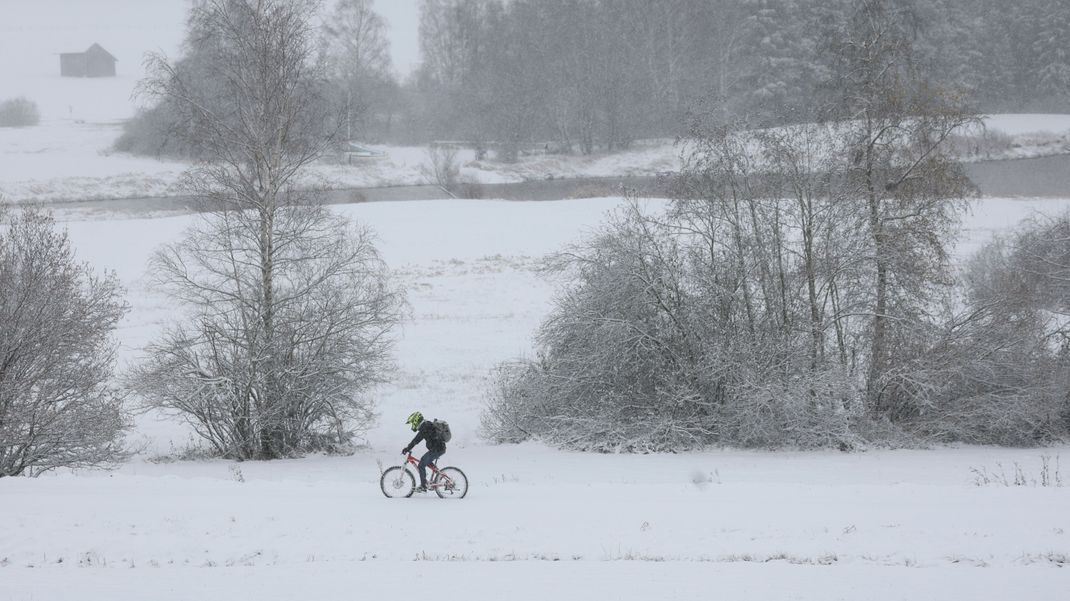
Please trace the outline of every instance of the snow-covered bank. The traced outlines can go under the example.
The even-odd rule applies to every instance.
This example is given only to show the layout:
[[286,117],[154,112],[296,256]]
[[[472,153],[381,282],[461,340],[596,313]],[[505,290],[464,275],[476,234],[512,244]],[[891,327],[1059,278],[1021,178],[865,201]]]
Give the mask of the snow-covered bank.
[[[81,200],[169,196],[179,194],[179,178],[189,165],[181,161],[146,158],[113,151],[112,145],[121,132],[121,121],[84,122],[67,119],[49,119],[33,128],[0,128],[0,195],[9,202],[55,202]],[[566,178],[653,176],[681,169],[680,149],[670,140],[640,140],[627,150],[614,153],[597,153],[591,156],[546,154],[521,157],[515,164],[476,159],[473,150],[460,150],[457,155],[461,181],[485,184],[508,183]],[[987,146],[964,158],[969,161],[1015,159],[1070,154],[1070,115],[994,115],[986,117],[987,136],[1004,136],[998,144]],[[336,159],[312,165],[309,176],[336,189],[428,184],[426,168],[430,161],[426,147],[370,146],[386,154],[382,159],[354,159],[352,164],[340,164]]]

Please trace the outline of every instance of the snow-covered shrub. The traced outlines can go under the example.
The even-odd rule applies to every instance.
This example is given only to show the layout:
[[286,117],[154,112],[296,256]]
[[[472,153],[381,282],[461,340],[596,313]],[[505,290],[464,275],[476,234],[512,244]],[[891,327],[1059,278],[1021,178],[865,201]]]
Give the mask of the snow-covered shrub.
[[421,173],[429,184],[436,185],[451,192],[458,182],[460,173],[460,166],[457,158],[458,150],[452,146],[438,145],[430,145],[426,151],[427,159],[425,163],[420,166]]
[[622,215],[581,249],[558,257],[555,266],[575,276],[579,281],[562,292],[556,307],[538,333],[539,360],[502,365],[484,420],[485,434],[492,439],[505,442],[534,436],[565,447],[610,451],[661,451],[698,446],[709,440],[708,402],[688,382],[688,344],[682,299],[668,300],[672,286],[680,281],[681,254],[647,245],[672,242],[647,228],[651,225],[634,209]]
[[121,436],[126,424],[121,395],[107,384],[112,375],[115,346],[111,334],[125,310],[117,280],[112,274],[99,275],[76,261],[66,234],[56,230],[52,217],[32,210],[0,213],[0,477],[39,473],[61,467],[95,466],[116,461],[122,457]]
[[948,154],[962,160],[979,160],[1003,157],[1014,148],[1015,140],[1009,135],[999,130],[975,127],[964,133],[951,135],[946,142]]
[[[729,253],[709,252],[705,237],[685,228],[700,223],[684,216],[648,215],[634,203],[586,243],[558,256],[554,264],[574,279],[559,295],[554,310],[537,333],[538,358],[501,365],[483,417],[484,437],[502,443],[535,438],[562,447],[611,452],[673,451],[717,444],[764,447],[852,447],[854,439],[849,425],[860,413],[856,380],[843,366],[814,367],[807,356],[807,334],[786,337],[774,320],[749,323],[738,280],[740,266]],[[727,226],[708,215],[715,227]]]
[[824,372],[814,372],[787,382],[778,382],[774,377],[750,381],[736,396],[736,401],[723,406],[723,439],[748,447],[838,448],[842,450],[853,448],[862,439],[850,428],[862,415],[862,404],[852,378],[846,370],[832,368]]
[[188,142],[186,136],[178,130],[183,122],[180,112],[170,102],[162,102],[156,106],[139,111],[134,117],[124,122],[122,132],[113,145],[114,150],[133,154],[160,157],[185,158],[200,158],[197,148]]
[[0,101],[0,127],[21,127],[38,125],[40,121],[40,116],[37,105],[32,101],[24,97],[19,97]]
[[1044,444],[1065,437],[1070,431],[1070,401],[1065,393],[1070,382],[1070,324],[1066,319],[1070,269],[1070,214],[1032,223],[1008,240],[995,240],[974,255],[963,276],[965,309],[949,321],[934,347],[926,354],[927,370],[915,370],[930,390],[923,412],[912,421],[917,431],[934,440],[1022,446]]

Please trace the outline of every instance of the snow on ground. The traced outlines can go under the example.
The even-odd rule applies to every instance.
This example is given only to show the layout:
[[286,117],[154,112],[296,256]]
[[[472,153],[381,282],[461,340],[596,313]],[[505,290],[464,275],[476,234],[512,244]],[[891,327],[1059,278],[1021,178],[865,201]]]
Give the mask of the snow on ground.
[[[1001,114],[984,116],[983,120],[987,131],[982,135],[992,141],[992,148],[983,150],[980,156],[972,157],[967,160],[1026,159],[1070,153],[1070,115],[1060,114]],[[999,141],[1000,136],[1005,139]]]
[[[37,202],[169,196],[179,194],[179,177],[188,166],[187,162],[140,157],[112,150],[112,145],[121,132],[121,120],[86,121],[63,118],[46,118],[40,126],[28,128],[0,128],[0,193],[8,202]],[[476,159],[473,150],[460,150],[457,155],[461,182],[489,184],[567,178],[650,176],[681,169],[680,149],[670,140],[639,140],[628,149],[613,153],[596,153],[590,156],[576,155],[540,154],[521,157],[515,164]],[[381,187],[430,183],[427,168],[431,161],[427,147],[368,145],[386,154],[384,158],[354,159],[352,164],[341,163],[338,157],[330,157],[309,169],[314,178],[336,188]],[[968,160],[993,160],[1038,157],[1070,152],[1070,115],[993,115],[988,120],[988,133],[1008,132],[1008,139],[979,148]],[[122,81],[74,80],[76,85],[116,86],[126,90],[132,84]]]
[[1070,132],[1070,115],[1062,114],[994,114],[983,117],[987,129],[999,131],[1010,136],[1039,133],[1062,134]]
[[[554,285],[534,272],[541,258],[594,228],[619,198],[551,202],[439,201],[344,205],[336,209],[376,229],[384,256],[408,288],[412,314],[398,341],[398,378],[376,393],[381,419],[367,436],[369,448],[350,457],[316,457],[267,463],[212,461],[149,462],[149,458],[189,445],[188,431],[174,418],[143,416],[130,440],[144,450],[116,472],[83,471],[0,481],[0,502],[8,519],[0,533],[0,601],[155,599],[307,599],[386,595],[441,594],[439,587],[473,599],[532,599],[559,598],[656,599],[738,598],[757,599],[1064,599],[1069,586],[1070,517],[1070,447],[1044,449],[948,448],[925,451],[778,453],[722,450],[674,455],[597,455],[555,451],[536,444],[488,446],[475,436],[486,378],[494,363],[531,351],[531,335],[550,305]],[[87,220],[61,213],[80,258],[115,271],[127,287],[133,309],[120,328],[121,362],[127,364],[174,308],[144,286],[145,257],[158,245],[179,235],[195,216],[151,218],[127,215]],[[465,468],[473,485],[468,499],[454,502],[430,497],[389,501],[378,491],[379,462],[394,463],[410,436],[402,420],[413,409],[450,420],[455,438],[443,462]],[[1067,210],[1070,200],[985,200],[969,216],[957,254],[962,255],[1029,214]],[[1012,475],[1016,465],[1039,481],[1043,455],[1060,457],[1063,488],[977,486],[974,468]]]

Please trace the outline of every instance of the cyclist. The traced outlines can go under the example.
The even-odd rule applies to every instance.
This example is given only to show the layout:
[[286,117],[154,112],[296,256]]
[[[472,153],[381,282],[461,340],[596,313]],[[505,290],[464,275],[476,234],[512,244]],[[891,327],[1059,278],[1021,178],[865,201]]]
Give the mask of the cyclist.
[[403,449],[402,454],[408,455],[414,447],[422,441],[426,441],[427,452],[421,458],[419,464],[420,485],[414,491],[420,493],[427,492],[426,479],[426,467],[434,462],[446,453],[446,444],[432,421],[425,420],[421,412],[417,411],[413,413],[407,418],[406,422],[416,434],[410,444]]

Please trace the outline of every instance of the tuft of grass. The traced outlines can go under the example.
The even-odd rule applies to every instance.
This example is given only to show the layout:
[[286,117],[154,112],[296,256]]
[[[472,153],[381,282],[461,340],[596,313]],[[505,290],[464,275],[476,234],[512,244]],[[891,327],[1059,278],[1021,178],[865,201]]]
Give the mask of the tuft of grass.
[[156,464],[168,464],[180,461],[202,461],[217,458],[218,454],[200,444],[191,437],[180,447],[176,447],[174,441],[169,441],[169,450],[165,453],[149,456],[146,461]]
[[1070,566],[1070,554],[1059,552],[1050,551],[1042,554],[1025,554],[1018,558],[1019,562],[1025,564],[1046,563],[1060,567],[1065,567]]
[[794,565],[833,565],[839,561],[839,557],[834,554],[827,554],[814,557],[802,557],[781,552],[768,555],[755,555],[747,553],[723,556],[717,561],[728,563],[735,563],[739,562],[754,563],[785,562]]
[[1035,473],[1029,472],[1017,462],[1012,463],[1010,475],[1001,463],[996,462],[996,469],[990,470],[986,467],[971,467],[970,470],[973,475],[973,482],[975,486],[983,486],[1026,487],[1061,487],[1065,484],[1061,471],[1060,456],[1042,455],[1039,471]]
[[520,480],[519,477],[514,474],[508,475],[502,474],[500,475],[496,475],[492,477],[493,484],[498,485],[513,483],[519,483]]

